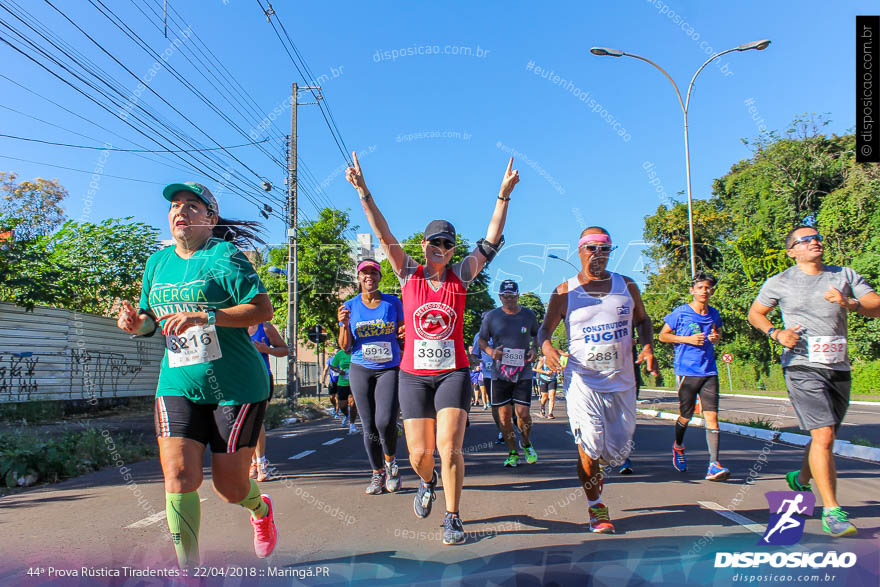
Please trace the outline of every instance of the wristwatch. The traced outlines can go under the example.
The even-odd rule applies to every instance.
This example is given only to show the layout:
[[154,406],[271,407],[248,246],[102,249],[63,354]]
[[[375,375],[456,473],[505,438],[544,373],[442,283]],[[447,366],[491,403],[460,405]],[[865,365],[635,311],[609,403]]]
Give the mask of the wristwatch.
[[208,309],[207,312],[207,325],[215,325],[216,323],[216,317],[215,310],[213,309]]
[[768,337],[772,340],[773,340],[772,335],[773,332],[777,330],[777,328],[773,327],[771,327],[766,333]]

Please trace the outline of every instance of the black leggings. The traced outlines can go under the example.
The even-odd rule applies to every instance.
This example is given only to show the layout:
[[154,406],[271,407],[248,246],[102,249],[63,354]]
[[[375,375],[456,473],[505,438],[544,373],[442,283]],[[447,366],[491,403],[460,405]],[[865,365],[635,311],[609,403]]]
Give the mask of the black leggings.
[[397,418],[399,410],[398,389],[398,368],[372,369],[352,363],[349,372],[350,386],[362,422],[364,443],[372,470],[381,470],[384,465],[383,455],[395,456],[398,437]]

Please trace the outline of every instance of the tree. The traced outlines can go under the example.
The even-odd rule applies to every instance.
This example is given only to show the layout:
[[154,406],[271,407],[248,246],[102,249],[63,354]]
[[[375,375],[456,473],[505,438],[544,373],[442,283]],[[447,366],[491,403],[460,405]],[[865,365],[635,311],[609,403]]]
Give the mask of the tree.
[[[301,223],[299,227],[298,266],[299,299],[298,320],[299,339],[307,343],[306,333],[309,327],[322,324],[335,339],[338,333],[337,310],[339,305],[356,291],[355,266],[351,245],[344,235],[345,231],[356,226],[351,226],[349,213],[332,208],[323,208],[317,220]],[[256,270],[266,286],[275,310],[273,322],[282,327],[286,327],[288,315],[287,276],[269,273],[269,267],[288,268],[288,247],[276,247],[268,251],[268,260]]]
[[[485,267],[472,282],[468,288],[463,327],[465,346],[469,345],[479,330],[483,313],[496,307],[488,291],[489,278]],[[380,283],[380,289],[384,292],[400,296],[400,286],[397,278],[391,269],[390,262],[386,259],[381,262],[382,270],[382,279]],[[420,245],[424,232],[418,232],[401,242],[403,251],[419,262],[423,262],[423,253]],[[471,250],[469,243],[465,238],[457,234],[455,251],[452,257],[452,263],[456,263],[465,257]]]
[[49,180],[37,178],[33,181],[25,181],[17,183],[17,174],[10,172],[0,172],[0,214],[8,219],[17,219],[15,230],[15,238],[19,240],[28,240],[51,233],[65,220],[61,203],[68,195],[67,191],[61,186],[57,179]]
[[45,305],[101,315],[111,315],[118,299],[139,299],[144,267],[149,256],[158,249],[158,229],[142,223],[132,223],[130,217],[123,219],[107,219],[98,224],[67,222],[57,232],[26,241],[6,241],[7,250],[0,265],[0,299],[32,309],[36,305]]
[[520,305],[530,309],[535,313],[539,326],[543,320],[545,313],[545,307],[539,296],[532,292],[527,292],[520,295],[519,300]]

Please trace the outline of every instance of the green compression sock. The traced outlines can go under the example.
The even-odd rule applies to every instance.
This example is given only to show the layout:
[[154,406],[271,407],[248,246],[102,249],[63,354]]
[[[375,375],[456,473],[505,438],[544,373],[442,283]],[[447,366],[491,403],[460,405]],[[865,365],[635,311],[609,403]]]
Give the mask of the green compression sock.
[[199,565],[199,555],[198,538],[200,522],[200,501],[196,491],[185,493],[166,493],[166,507],[167,521],[177,556],[180,569],[191,569]]
[[251,479],[250,482],[250,489],[248,495],[242,500],[238,504],[250,510],[254,519],[259,519],[268,514],[268,505],[262,500],[260,490],[255,480]]

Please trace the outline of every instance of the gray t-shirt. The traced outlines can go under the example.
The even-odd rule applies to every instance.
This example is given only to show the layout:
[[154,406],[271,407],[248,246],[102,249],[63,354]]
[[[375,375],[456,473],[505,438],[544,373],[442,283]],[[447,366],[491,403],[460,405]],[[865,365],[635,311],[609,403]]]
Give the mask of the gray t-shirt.
[[812,366],[844,371],[850,371],[848,355],[844,361],[831,364],[810,362],[808,352],[808,336],[847,336],[847,310],[836,303],[831,303],[823,298],[830,287],[835,287],[844,296],[859,298],[874,291],[861,276],[850,268],[830,265],[825,265],[823,273],[815,275],[804,274],[796,265],[766,280],[758,295],[757,302],[767,307],[780,307],[785,329],[793,329],[799,325],[803,327],[800,333],[801,338],[793,349],[784,348],[781,359],[781,366]]
[[508,314],[501,308],[497,308],[487,313],[482,322],[479,337],[486,341],[492,340],[492,347],[499,349],[510,349],[501,361],[495,361],[493,365],[493,378],[514,381],[533,378],[533,372],[528,357],[531,344],[538,332],[538,324],[535,312],[523,306],[517,314]]

